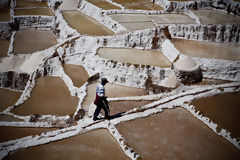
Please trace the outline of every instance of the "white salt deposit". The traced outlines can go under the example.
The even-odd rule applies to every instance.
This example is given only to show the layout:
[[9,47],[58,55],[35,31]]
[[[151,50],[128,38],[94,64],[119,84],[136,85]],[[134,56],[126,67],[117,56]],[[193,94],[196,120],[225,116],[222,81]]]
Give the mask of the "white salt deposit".
[[59,10],[63,11],[64,10],[77,10],[78,2],[78,0],[63,0],[63,3],[60,5]]
[[179,83],[180,83],[177,78],[174,72],[171,72],[169,76],[170,77],[168,77],[165,79],[163,81],[161,85],[165,87],[174,88],[176,88]]
[[187,56],[183,56],[185,57],[180,57],[180,59],[178,61],[173,64],[175,69],[180,70],[188,71],[195,70],[198,66],[198,64],[191,58]]

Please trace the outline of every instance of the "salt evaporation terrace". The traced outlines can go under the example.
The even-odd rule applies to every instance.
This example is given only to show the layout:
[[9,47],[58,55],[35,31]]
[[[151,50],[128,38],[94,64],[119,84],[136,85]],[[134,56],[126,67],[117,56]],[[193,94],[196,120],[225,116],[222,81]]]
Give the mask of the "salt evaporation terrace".
[[[183,0],[130,0],[46,0],[1,0],[0,7],[0,159],[123,159],[240,159],[239,103],[240,83],[240,44],[239,40],[240,32],[240,6],[239,1],[227,0],[199,0],[195,1]],[[92,117],[95,107],[93,103],[95,96],[95,87],[102,77],[106,77],[109,81],[106,88],[112,119],[108,120],[93,121]]]

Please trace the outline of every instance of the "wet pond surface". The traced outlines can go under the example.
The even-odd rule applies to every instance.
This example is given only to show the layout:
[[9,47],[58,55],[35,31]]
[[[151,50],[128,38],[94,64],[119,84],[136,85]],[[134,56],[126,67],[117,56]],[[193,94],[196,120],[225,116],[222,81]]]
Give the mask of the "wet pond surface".
[[37,79],[36,84],[31,93],[31,96],[22,104],[15,108],[14,108],[12,112],[17,115],[29,115],[37,113],[43,115],[55,115],[62,116],[69,115],[73,114],[76,110],[78,103],[79,99],[70,95],[70,92],[64,82],[61,78],[51,77],[39,77],[41,78]]
[[23,120],[16,118],[10,115],[2,114],[0,114],[0,121],[14,122],[19,121],[23,121]]
[[199,17],[200,21],[200,23],[205,25],[208,24],[239,24],[240,22],[240,18],[237,17],[230,14],[228,14],[224,12],[212,10],[193,10],[194,14]]
[[7,89],[4,89],[0,88],[0,112],[4,111],[6,109],[10,106],[16,103],[20,97],[22,93],[23,92],[18,92]]
[[110,101],[109,104],[110,111],[110,115],[113,115],[119,113],[128,111],[132,109],[146,105],[153,102],[154,101],[141,100],[139,101]]
[[228,83],[231,83],[232,81],[225,80],[215,79],[211,79],[203,78],[202,82],[196,83],[196,85],[216,85]]
[[14,53],[17,54],[26,54],[31,53],[49,48],[57,44],[56,38],[52,31],[50,30],[40,30],[30,29],[28,30],[20,30],[16,32],[16,34],[14,44]]
[[240,159],[240,151],[237,149],[230,143],[221,137],[216,134],[205,125],[197,119],[189,112],[182,108],[179,107],[175,109],[165,109],[162,113],[156,114],[146,118],[142,118],[122,123],[117,126],[117,128],[124,138],[129,145],[131,147],[144,159],[183,159],[187,160],[198,159],[216,159],[220,160],[231,159]]
[[211,58],[212,59],[222,59],[226,60],[239,61],[240,59],[240,51],[239,53],[240,48],[240,44],[238,43],[214,43],[197,41],[180,39],[173,39],[171,40],[175,47],[184,54],[191,57]]
[[143,10],[163,10],[164,8],[157,4],[152,2],[153,1],[147,0],[114,0],[112,1],[122,5],[123,6],[127,9],[140,10],[138,9]]
[[0,127],[0,142],[4,142],[6,141],[13,140],[21,138],[28,136],[35,135],[40,135],[41,133],[53,130],[55,129],[48,129],[44,128],[46,129],[40,128],[26,128],[10,127]]
[[129,159],[124,153],[115,139],[109,134],[107,130],[101,129],[102,130],[97,130],[86,133],[69,138],[54,142],[48,144],[35,147],[32,147],[28,149],[23,149],[18,151],[14,153],[5,159],[11,160],[9,159],[19,160],[32,159],[43,160],[41,159],[48,160],[64,160],[68,159],[73,160],[85,160],[89,159],[106,160],[127,160]]
[[118,7],[104,0],[85,0],[90,3],[91,3],[96,6],[105,10],[118,9],[120,9],[120,7]]
[[23,15],[31,16],[29,15],[38,16],[42,16],[40,15],[47,16],[54,16],[54,14],[50,8],[31,8],[33,9],[29,8],[31,9],[15,9],[15,16],[25,16]]
[[158,24],[194,24],[196,23],[195,20],[194,20],[188,16],[183,14],[160,14],[156,15],[150,15],[151,18]]
[[[105,92],[106,96],[110,98],[119,97],[139,96],[146,95],[148,94],[146,90],[137,88],[123,86],[107,83],[105,86]],[[96,94],[96,85],[100,82],[96,82],[98,83],[91,84],[87,86],[87,96],[86,96],[84,101],[82,105],[85,109],[87,109],[91,103],[95,100]]]
[[10,21],[11,18],[10,13],[10,7],[0,7],[0,22],[5,22]]
[[239,126],[240,118],[240,92],[236,92],[238,93],[228,93],[204,98],[197,100],[195,100],[190,104],[195,106],[197,111],[198,110],[199,110],[201,114],[202,114],[210,118],[214,123],[218,124],[217,130],[218,129],[219,131],[222,127],[223,128],[231,132],[233,137],[237,137],[240,138],[240,130]]
[[0,47],[1,45],[0,50],[0,58],[8,56],[8,53],[7,55],[10,43],[10,41],[8,40],[0,40]]
[[95,36],[113,35],[115,33],[113,32],[98,22],[94,19],[85,15],[79,11],[62,11],[62,13],[63,17],[70,26],[75,29],[81,34],[85,34]]
[[88,73],[87,72],[83,66],[74,65],[70,64],[63,64],[64,71],[65,71],[68,76],[72,79],[74,86],[79,87],[80,87],[85,83],[86,83],[89,77]]
[[97,52],[98,55],[103,58],[117,61],[124,63],[138,64],[143,65],[148,65],[165,68],[169,68],[171,66],[171,62],[165,57],[161,51],[153,50],[144,50],[136,49],[130,48],[132,49],[122,48],[100,48]]
[[17,0],[16,3],[16,8],[20,8],[35,7],[48,7],[47,2],[36,1],[22,0]]

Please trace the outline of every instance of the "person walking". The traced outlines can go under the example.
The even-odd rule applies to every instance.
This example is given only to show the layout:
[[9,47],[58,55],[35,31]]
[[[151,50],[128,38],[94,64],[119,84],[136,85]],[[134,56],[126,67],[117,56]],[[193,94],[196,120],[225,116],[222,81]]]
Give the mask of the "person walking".
[[106,78],[102,78],[101,81],[101,83],[97,84],[96,89],[96,98],[94,102],[95,105],[97,106],[95,111],[94,114],[93,119],[94,121],[99,120],[98,116],[102,108],[104,110],[105,114],[105,119],[109,119],[109,115],[110,113],[108,104],[107,97],[105,97],[105,87],[104,87],[107,82],[108,84],[108,80]]

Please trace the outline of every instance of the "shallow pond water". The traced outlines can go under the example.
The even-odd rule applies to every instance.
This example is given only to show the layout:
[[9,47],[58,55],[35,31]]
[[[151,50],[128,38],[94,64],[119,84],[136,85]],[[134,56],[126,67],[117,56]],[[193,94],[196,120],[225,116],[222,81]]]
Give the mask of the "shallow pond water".
[[8,160],[15,159],[21,160],[30,159],[43,160],[41,159],[48,160],[64,160],[68,159],[73,160],[89,160],[93,159],[100,160],[130,160],[124,153],[115,139],[110,135],[106,129],[100,129],[72,137],[58,141],[47,144],[20,150],[17,151],[5,159]]
[[14,108],[12,112],[16,114],[17,115],[29,115],[37,113],[43,115],[58,115],[60,116],[71,115],[75,112],[78,105],[78,103],[79,99],[70,95],[70,92],[64,82],[61,78],[51,77],[41,77],[37,79],[36,84],[31,93],[31,96],[22,104]]
[[194,117],[191,113],[186,110],[179,107],[174,109],[166,109],[161,113],[155,114],[146,118],[141,118],[119,124],[117,128],[122,135],[125,139],[128,144],[144,159],[149,159],[153,160],[162,159],[182,159],[186,160],[201,159],[216,159],[220,160],[231,159],[240,159],[240,151],[237,149],[230,143],[221,137],[216,134],[200,121]]
[[88,73],[87,72],[83,66],[68,64],[63,64],[64,71],[65,71],[68,76],[72,79],[74,86],[79,87],[80,87],[85,83],[86,83],[89,77]]
[[194,24],[196,23],[193,19],[186,15],[182,14],[159,14],[157,15],[150,15],[151,18],[158,24]]
[[95,36],[101,36],[112,35],[115,33],[113,32],[98,22],[94,19],[85,15],[79,11],[62,11],[63,17],[70,26],[75,29],[81,34],[85,34]]
[[0,7],[0,22],[6,22],[10,21],[11,18],[10,13],[10,7]]
[[0,50],[0,58],[8,56],[8,53],[7,55],[10,43],[10,41],[8,40],[0,40],[0,47],[1,45]]
[[20,30],[16,32],[16,34],[14,44],[14,53],[17,54],[26,54],[31,53],[49,48],[57,44],[56,38],[52,31],[50,30],[42,30],[28,29],[30,30],[24,29],[26,30]]
[[114,5],[104,0],[85,0],[90,3],[91,3],[96,6],[105,10],[118,9],[120,9],[120,7]]
[[15,9],[15,16],[21,16],[25,15],[29,16],[33,15],[34,16],[42,16],[40,15],[45,16],[54,16],[54,15],[53,11],[49,8],[29,8],[27,9]]
[[236,92],[238,93],[228,93],[200,99],[196,100],[195,100],[190,104],[195,106],[196,110],[200,111],[200,113],[210,118],[214,123],[218,124],[218,130],[222,128],[226,129],[232,133],[232,136],[236,138],[236,137],[240,138],[240,127],[239,129],[240,113],[240,92]]
[[191,57],[211,58],[212,59],[222,59],[226,60],[239,61],[240,59],[240,51],[239,53],[240,48],[240,44],[238,43],[214,43],[197,41],[181,39],[173,39],[171,40],[175,47],[184,54]]
[[16,8],[22,8],[37,7],[48,7],[48,6],[47,2],[36,1],[22,0],[17,0],[16,3]]
[[148,65],[165,68],[169,68],[171,66],[171,62],[165,57],[161,51],[153,50],[146,50],[122,48],[100,48],[97,52],[98,55],[103,58],[117,61],[124,63],[138,64],[143,65]]
[[127,9],[140,10],[138,9],[143,10],[161,10],[165,9],[161,6],[157,4],[152,2],[153,1],[147,0],[114,0],[112,1],[122,5],[123,6]]
[[0,112],[4,111],[6,109],[10,106],[16,103],[20,97],[22,93],[23,92],[12,91],[12,90],[0,88]]

